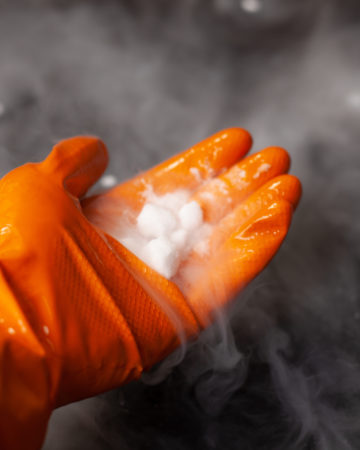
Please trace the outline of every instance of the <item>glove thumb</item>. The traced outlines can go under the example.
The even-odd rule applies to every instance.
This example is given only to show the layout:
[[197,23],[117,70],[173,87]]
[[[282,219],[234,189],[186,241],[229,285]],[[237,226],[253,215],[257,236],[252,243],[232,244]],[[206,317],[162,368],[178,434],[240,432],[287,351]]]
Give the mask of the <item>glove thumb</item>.
[[87,191],[100,177],[106,169],[108,162],[108,153],[105,145],[99,138],[91,136],[80,136],[64,140],[55,145],[52,151],[49,155],[42,163],[42,168],[51,176],[57,178],[67,191],[74,196],[81,198]]

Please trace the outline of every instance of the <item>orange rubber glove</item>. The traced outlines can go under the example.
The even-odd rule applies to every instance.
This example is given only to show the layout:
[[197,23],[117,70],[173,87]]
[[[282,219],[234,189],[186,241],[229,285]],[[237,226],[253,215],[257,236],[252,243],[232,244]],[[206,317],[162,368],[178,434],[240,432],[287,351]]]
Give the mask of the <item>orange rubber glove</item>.
[[[99,196],[82,199],[90,186],[101,176],[107,164],[107,152],[101,141],[92,137],[77,137],[59,143],[43,163],[27,164],[7,174],[0,182],[0,292],[1,296],[0,331],[0,449],[31,449],[40,447],[44,437],[47,422],[53,408],[116,387],[137,377],[176,348],[182,339],[194,337],[210,322],[214,311],[232,298],[236,292],[262,270],[276,252],[287,232],[293,209],[300,198],[300,185],[296,178],[283,174],[288,170],[289,160],[287,153],[279,148],[268,148],[239,162],[251,145],[250,135],[242,129],[230,129],[219,133],[164,163]],[[205,219],[213,225],[208,256],[204,259],[194,251],[186,258],[173,280],[167,280],[147,266],[111,236],[111,229],[123,214],[137,214],[144,201],[143,192],[150,184],[158,195],[182,188],[190,189],[203,209]]]

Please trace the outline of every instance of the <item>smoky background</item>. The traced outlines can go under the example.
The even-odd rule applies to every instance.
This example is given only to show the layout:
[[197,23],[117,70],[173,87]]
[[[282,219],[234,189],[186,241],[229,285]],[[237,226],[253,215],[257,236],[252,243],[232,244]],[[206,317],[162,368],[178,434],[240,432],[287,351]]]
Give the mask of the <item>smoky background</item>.
[[223,128],[237,125],[248,129],[254,136],[253,152],[271,144],[286,147],[292,158],[292,172],[303,181],[304,194],[289,234],[280,251],[265,271],[242,293],[223,316],[192,345],[175,353],[144,379],[108,393],[58,409],[52,417],[43,450],[112,449],[329,450],[359,449],[360,445],[360,53],[360,3],[356,0],[112,0],[94,1],[0,0],[0,175],[26,161],[42,159],[59,139],[83,133],[99,135],[109,147],[111,162],[102,186],[123,180]]

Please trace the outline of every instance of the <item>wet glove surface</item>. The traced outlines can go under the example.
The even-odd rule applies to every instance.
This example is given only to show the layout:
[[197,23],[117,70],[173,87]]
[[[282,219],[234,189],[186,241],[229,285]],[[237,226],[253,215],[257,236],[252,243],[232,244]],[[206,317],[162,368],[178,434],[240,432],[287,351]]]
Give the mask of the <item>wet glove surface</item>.
[[[96,137],[79,137],[60,142],[44,162],[37,164],[27,164],[9,173],[0,181],[0,281],[1,299],[0,336],[1,363],[0,422],[0,448],[37,448],[41,445],[50,413],[54,407],[111,389],[137,377],[176,348],[182,339],[194,337],[211,321],[214,311],[225,304],[268,263],[284,239],[289,226],[293,209],[300,197],[300,185],[296,178],[283,174],[288,170],[289,160],[287,153],[279,148],[269,148],[247,158],[241,159],[251,146],[251,137],[242,129],[229,129],[221,132],[179,155],[99,196],[84,199],[87,190],[104,172],[108,159],[105,147]],[[169,281],[143,263],[111,236],[111,218],[123,211],[139,212],[144,201],[143,191],[150,185],[160,195],[182,188],[190,189],[195,200],[202,206],[205,220],[213,225],[209,254],[205,259],[194,252],[189,255],[174,278]]]

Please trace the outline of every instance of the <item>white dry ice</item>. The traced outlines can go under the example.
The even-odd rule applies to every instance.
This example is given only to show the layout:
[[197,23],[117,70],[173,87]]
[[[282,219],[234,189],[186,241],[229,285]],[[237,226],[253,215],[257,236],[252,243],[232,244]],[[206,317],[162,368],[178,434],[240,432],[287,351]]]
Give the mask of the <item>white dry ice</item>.
[[176,246],[168,237],[164,236],[160,236],[154,239],[153,239],[144,247],[143,252],[143,258],[144,262],[161,274],[165,277],[169,278],[175,273],[178,266],[178,252]]
[[150,238],[154,238],[162,236],[168,234],[169,231],[173,231],[177,225],[177,221],[175,215],[167,208],[157,205],[151,203],[147,203],[143,208],[137,219],[137,227],[140,233],[145,237]]
[[204,254],[207,249],[207,240],[210,230],[210,225],[204,224],[202,209],[196,201],[189,201],[190,192],[182,190],[162,196],[156,196],[150,188],[144,195],[146,201],[136,220],[136,227],[122,228],[121,235],[116,236],[121,243],[149,266],[165,277],[169,279],[175,275],[181,262],[193,248],[198,248]]
[[182,207],[179,212],[179,218],[183,229],[188,230],[193,230],[199,227],[202,223],[202,211],[199,205],[196,201],[191,201]]

